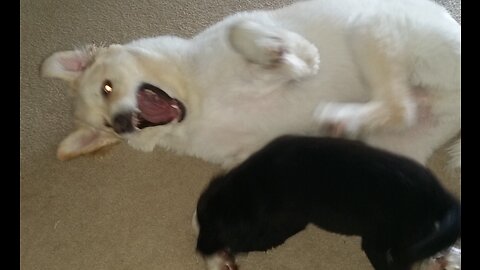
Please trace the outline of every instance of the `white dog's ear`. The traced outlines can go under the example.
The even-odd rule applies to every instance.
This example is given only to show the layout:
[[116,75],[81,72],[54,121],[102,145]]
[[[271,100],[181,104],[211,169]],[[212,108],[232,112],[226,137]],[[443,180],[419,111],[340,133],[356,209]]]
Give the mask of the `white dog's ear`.
[[111,133],[91,128],[80,127],[75,131],[68,135],[60,144],[57,151],[57,158],[63,161],[75,158],[81,155],[91,153],[104,147],[120,141],[118,137]]
[[42,76],[62,79],[69,82],[75,80],[86,68],[93,58],[93,54],[87,50],[72,50],[70,51],[63,51],[54,53],[46,59],[44,61],[41,68],[41,72]]

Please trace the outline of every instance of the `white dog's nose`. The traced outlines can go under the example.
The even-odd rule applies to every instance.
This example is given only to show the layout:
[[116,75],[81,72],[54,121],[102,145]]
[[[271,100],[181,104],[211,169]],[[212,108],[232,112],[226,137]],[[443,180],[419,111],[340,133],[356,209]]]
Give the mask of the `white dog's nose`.
[[113,124],[113,128],[116,133],[120,134],[134,131],[134,127],[132,123],[132,112],[127,112],[125,113],[118,114],[114,117]]

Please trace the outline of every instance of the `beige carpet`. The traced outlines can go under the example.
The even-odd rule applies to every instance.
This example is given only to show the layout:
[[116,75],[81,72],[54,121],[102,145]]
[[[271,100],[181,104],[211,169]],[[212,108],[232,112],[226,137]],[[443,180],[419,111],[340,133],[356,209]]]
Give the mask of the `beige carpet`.
[[[191,216],[198,196],[204,186],[219,168],[196,159],[178,156],[159,149],[150,154],[135,151],[124,144],[120,144],[102,156],[84,157],[68,162],[59,162],[55,156],[57,144],[72,128],[71,105],[66,86],[62,82],[39,78],[39,66],[43,58],[55,51],[68,49],[88,43],[121,43],[142,37],[163,34],[190,36],[230,13],[241,10],[264,7],[269,8],[282,6],[292,0],[197,0],[101,0],[21,0],[21,62],[20,129],[21,193],[20,210],[21,270],[123,269],[203,269],[203,263],[194,251],[195,237],[191,227]],[[329,234],[310,226],[307,230],[293,237],[284,245],[267,253],[253,253],[240,260],[243,269],[338,269],[353,270],[372,269],[360,249],[358,239]],[[433,163],[447,186],[459,196],[460,182],[442,174],[442,157],[441,152]],[[441,1],[460,19],[460,0]]]

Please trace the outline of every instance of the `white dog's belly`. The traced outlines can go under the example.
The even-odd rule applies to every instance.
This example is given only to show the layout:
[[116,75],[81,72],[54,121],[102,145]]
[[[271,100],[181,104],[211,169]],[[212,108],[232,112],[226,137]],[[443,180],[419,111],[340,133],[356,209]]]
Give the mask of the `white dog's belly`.
[[[242,99],[242,104],[232,104],[224,103],[216,110],[209,110],[196,125],[195,135],[191,139],[190,150],[194,155],[226,167],[230,167],[242,161],[269,141],[282,134],[298,134],[318,136],[323,136],[327,135],[314,120],[312,116],[319,100],[346,100],[360,102],[365,100],[364,89],[361,85],[352,82],[352,86],[356,86],[358,91],[352,91],[352,87],[341,95],[343,91],[331,92],[320,88],[315,90],[302,88],[282,89],[258,100],[250,99]],[[379,132],[371,134],[362,138],[368,144],[408,156],[422,163],[426,162],[428,158],[437,147],[456,134],[460,128],[457,113],[457,105],[453,102],[447,106],[434,99],[425,100],[423,95],[419,100],[420,120],[415,126],[403,132]]]
[[[453,20],[443,20],[444,10],[427,2],[417,1],[382,2],[378,0],[360,1],[339,1],[325,0],[314,2],[301,2],[273,13],[257,12],[232,16],[195,38],[205,47],[209,45],[218,49],[196,57],[207,64],[201,80],[211,83],[200,88],[208,88],[203,105],[203,115],[195,126],[192,148],[194,155],[228,166],[242,160],[269,140],[279,135],[290,133],[323,136],[319,126],[313,119],[313,111],[321,102],[344,102],[360,104],[371,99],[371,90],[363,80],[360,66],[355,62],[348,34],[358,20],[366,27],[386,18],[388,23],[385,27],[387,40],[389,27],[399,27],[392,34],[400,33],[405,40],[402,48],[407,54],[396,56],[406,63],[407,73],[412,73],[410,94],[419,107],[417,123],[412,123],[409,129],[398,132],[376,131],[361,138],[369,144],[409,156],[423,163],[435,149],[459,131],[460,107],[458,78],[454,78],[458,73],[457,68],[458,59],[453,59],[451,67],[439,68],[437,56],[425,54],[427,49],[443,43],[438,40],[455,40],[459,28]],[[261,73],[248,71],[252,64],[243,64],[241,59],[229,57],[228,44],[214,44],[208,42],[219,42],[217,35],[222,35],[223,28],[239,20],[251,20],[298,33],[318,48],[320,59],[319,69],[316,75],[280,85],[274,80],[262,86]],[[418,30],[396,22],[398,14],[419,23]],[[442,48],[450,57],[455,57],[456,40]],[[426,37],[420,35],[429,27],[436,28],[435,35]],[[423,8],[431,9],[433,15],[427,18],[418,12]],[[417,95],[415,84],[422,85],[425,96]],[[225,57],[218,57],[219,52],[226,52]],[[438,73],[437,78],[432,77],[432,73]],[[205,80],[206,75],[214,80]],[[445,29],[445,34],[441,33],[440,29]],[[377,19],[376,12],[382,15]]]

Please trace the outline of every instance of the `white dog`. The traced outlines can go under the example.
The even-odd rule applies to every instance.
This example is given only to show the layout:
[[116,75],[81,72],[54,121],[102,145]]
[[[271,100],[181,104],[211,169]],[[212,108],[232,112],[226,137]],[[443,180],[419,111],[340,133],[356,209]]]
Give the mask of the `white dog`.
[[[443,7],[427,0],[318,0],[300,2],[274,11],[260,10],[235,14],[212,26],[190,39],[168,36],[140,39],[127,44],[60,52],[55,53],[45,60],[41,69],[44,76],[59,78],[72,83],[77,129],[63,140],[58,149],[58,157],[63,160],[90,152],[124,138],[133,148],[151,152],[157,145],[228,167],[238,164],[273,138],[283,134],[297,134],[321,136],[329,135],[354,137],[375,146],[408,156],[424,164],[434,151],[460,133],[460,26]],[[453,145],[455,166],[460,166],[460,139]]]

